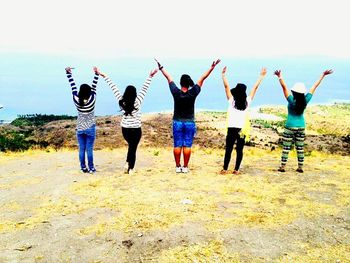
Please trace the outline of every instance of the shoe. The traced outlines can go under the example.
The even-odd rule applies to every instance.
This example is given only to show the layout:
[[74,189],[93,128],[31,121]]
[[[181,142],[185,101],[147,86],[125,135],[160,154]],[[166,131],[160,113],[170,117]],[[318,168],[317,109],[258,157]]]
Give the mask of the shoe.
[[128,173],[129,175],[133,175],[135,172],[135,170],[133,169],[129,169]]
[[240,172],[236,170],[235,171],[234,169],[233,174],[237,175],[241,173]]
[[225,175],[229,173],[229,171],[227,170],[222,169],[220,172],[221,175]]
[[93,168],[89,170],[89,173],[92,174],[96,173],[96,169],[94,168]]
[[302,168],[299,167],[296,171],[300,173],[303,173],[304,172]]
[[85,168],[81,168],[81,172],[84,173],[88,173],[89,171],[86,167]]
[[189,168],[187,167],[182,167],[182,173],[188,173],[189,172]]
[[285,168],[283,167],[279,167],[278,171],[281,172],[285,172]]
[[126,162],[123,168],[124,172],[124,174],[128,174],[129,172],[129,166],[128,162]]
[[180,166],[178,167],[176,167],[175,170],[176,173],[181,173],[182,171],[182,167]]

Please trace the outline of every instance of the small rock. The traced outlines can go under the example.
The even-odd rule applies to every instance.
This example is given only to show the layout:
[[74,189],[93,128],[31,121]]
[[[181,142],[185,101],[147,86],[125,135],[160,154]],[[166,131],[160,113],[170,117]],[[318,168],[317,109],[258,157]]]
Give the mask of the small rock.
[[192,200],[188,199],[184,199],[180,202],[182,202],[182,204],[193,204]]
[[138,237],[142,237],[143,235],[144,234],[140,233],[139,232]]

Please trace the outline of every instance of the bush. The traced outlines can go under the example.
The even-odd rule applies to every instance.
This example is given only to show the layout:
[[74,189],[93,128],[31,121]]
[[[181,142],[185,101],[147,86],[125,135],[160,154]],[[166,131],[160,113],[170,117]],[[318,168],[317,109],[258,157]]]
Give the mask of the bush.
[[63,115],[56,115],[50,114],[52,115],[40,114],[32,114],[30,115],[18,115],[18,116],[15,120],[11,122],[11,124],[18,127],[35,126],[42,126],[48,123],[53,121],[64,120],[72,120],[77,118],[73,116]]
[[22,133],[15,131],[12,130],[4,134],[0,134],[0,151],[22,151],[27,150],[32,146],[33,142],[34,141],[28,140],[26,140],[27,137]]

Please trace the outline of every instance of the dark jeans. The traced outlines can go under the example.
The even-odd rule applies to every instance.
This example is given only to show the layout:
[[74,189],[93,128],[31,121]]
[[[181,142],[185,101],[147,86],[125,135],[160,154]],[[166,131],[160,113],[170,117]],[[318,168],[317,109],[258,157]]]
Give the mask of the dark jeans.
[[227,170],[229,165],[233,148],[235,142],[237,141],[236,146],[236,155],[237,153],[236,159],[235,170],[238,171],[242,160],[243,158],[243,149],[245,141],[245,139],[240,137],[239,132],[242,130],[239,128],[233,128],[229,127],[227,131],[226,142],[226,147],[224,161],[224,165],[223,170]]
[[86,151],[88,162],[88,166],[89,170],[93,170],[94,169],[93,156],[93,148],[96,134],[96,130],[95,125],[92,127],[82,131],[77,131],[77,138],[79,146],[79,157],[81,169],[82,169],[86,168],[85,157],[85,153]]
[[122,133],[125,140],[127,141],[128,145],[127,161],[129,165],[129,169],[133,169],[135,165],[136,159],[136,151],[142,135],[142,131],[141,128],[126,128],[122,127]]

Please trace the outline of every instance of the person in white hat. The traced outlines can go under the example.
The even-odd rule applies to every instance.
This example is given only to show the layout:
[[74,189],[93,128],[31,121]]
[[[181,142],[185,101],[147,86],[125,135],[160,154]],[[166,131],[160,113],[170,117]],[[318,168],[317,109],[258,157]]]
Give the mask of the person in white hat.
[[303,173],[304,151],[305,129],[305,121],[303,113],[307,105],[311,99],[317,87],[318,87],[325,76],[333,73],[333,70],[327,70],[322,73],[321,77],[317,80],[308,93],[306,93],[306,88],[304,83],[297,83],[293,86],[291,90],[292,94],[290,94],[286,85],[282,77],[281,70],[276,70],[274,73],[278,78],[283,91],[284,95],[288,102],[288,114],[283,135],[283,147],[281,159],[281,165],[277,171],[285,172],[285,168],[290,150],[294,141],[297,152],[298,164],[297,172]]

